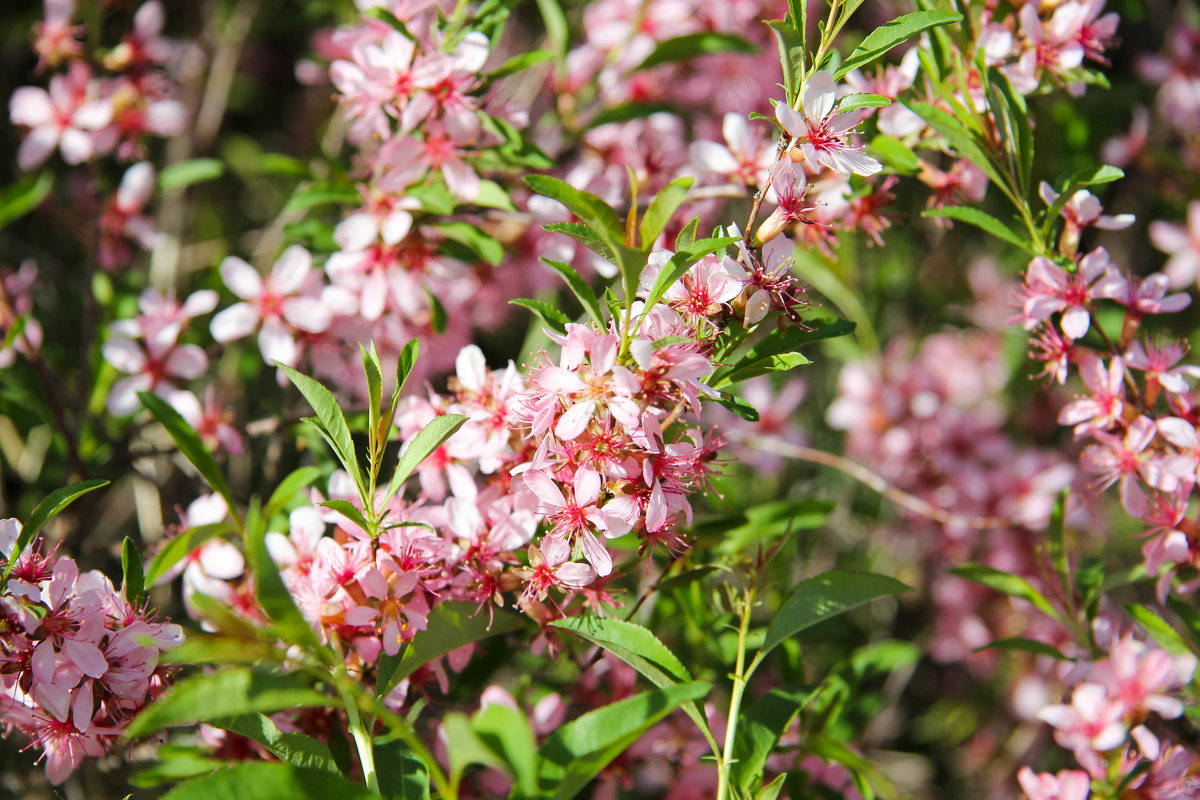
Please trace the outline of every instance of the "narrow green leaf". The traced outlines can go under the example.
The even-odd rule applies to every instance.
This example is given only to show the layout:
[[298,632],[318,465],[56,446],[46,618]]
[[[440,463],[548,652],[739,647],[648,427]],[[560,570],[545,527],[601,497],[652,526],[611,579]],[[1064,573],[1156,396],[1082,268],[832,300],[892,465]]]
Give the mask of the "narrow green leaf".
[[122,546],[122,554],[123,590],[126,601],[132,604],[137,604],[145,595],[144,572],[143,560],[140,551],[131,538],[125,537]]
[[1196,609],[1186,602],[1174,596],[1168,596],[1168,603],[1170,606],[1180,618],[1196,643],[1200,644],[1200,613]]
[[860,92],[847,95],[839,100],[836,107],[836,113],[846,113],[864,108],[879,108],[886,107],[892,104],[893,100],[887,97],[877,94]]
[[549,303],[529,298],[517,298],[509,300],[510,304],[522,307],[534,312],[546,326],[559,333],[565,332],[565,326],[571,322],[570,318]]
[[434,226],[449,239],[465,246],[487,263],[493,266],[498,265],[505,257],[504,246],[488,233],[469,223],[460,221],[452,221],[438,224]]
[[397,360],[395,387],[385,414],[387,434],[389,437],[393,425],[401,394],[409,376],[419,356],[419,339],[413,338],[408,341],[402,349]]
[[516,213],[517,209],[510,196],[497,182],[487,179],[481,179],[479,193],[471,203],[476,206],[499,209]]
[[709,385],[718,389],[727,384],[733,383],[732,376],[772,357],[796,352],[801,347],[823,339],[832,338],[851,334],[857,326],[852,322],[841,319],[821,317],[806,320],[807,330],[792,326],[788,327],[783,330],[773,330],[747,353],[732,365],[716,371]]
[[948,146],[960,156],[968,159],[982,170],[997,186],[1006,184],[985,150],[979,143],[975,135],[957,118],[943,109],[922,102],[905,102],[906,106],[923,119],[943,138]]
[[1063,489],[1058,495],[1050,517],[1046,532],[1050,560],[1066,596],[1072,596],[1074,592],[1070,577],[1070,567],[1065,542],[1065,512],[1066,504],[1070,491],[1069,487]]
[[774,778],[770,783],[762,787],[754,796],[754,800],[776,800],[779,795],[788,776],[788,773],[782,773]]
[[543,226],[544,230],[566,234],[578,242],[586,246],[598,255],[608,261],[615,263],[615,256],[611,247],[587,226],[579,223],[551,223]]
[[389,800],[430,800],[430,777],[426,766],[401,739],[397,738],[382,744],[377,738],[373,743],[373,748],[381,794]]
[[163,800],[296,800],[378,800],[378,796],[363,786],[339,775],[318,769],[297,767],[287,763],[245,762],[181,784],[164,796]]
[[571,266],[563,262],[545,258],[539,259],[558,274],[579,301],[581,305],[595,323],[602,327],[606,324],[599,300],[595,293],[579,273]]
[[623,240],[624,224],[618,214],[600,198],[593,194],[579,190],[560,180],[547,175],[527,175],[524,180],[535,192],[559,201],[584,223],[592,228],[600,239],[611,246],[614,242]]
[[1067,656],[1053,646],[1040,641],[1022,637],[1011,637],[998,639],[976,648],[974,652],[980,652],[993,649],[1028,653],[1047,656],[1064,661],[1074,661],[1074,659]]
[[214,158],[196,158],[172,164],[161,171],[158,177],[158,188],[164,192],[183,188],[194,184],[214,180],[224,175],[225,167],[223,162]]
[[636,119],[642,119],[657,113],[666,113],[681,114],[681,108],[665,102],[651,102],[631,101],[604,110],[592,118],[588,124],[588,129],[600,127],[604,125],[627,122]]
[[484,76],[486,80],[491,81],[500,79],[523,71],[532,66],[554,59],[557,54],[548,50],[537,49],[516,55],[509,59],[500,67]]
[[878,598],[912,591],[910,587],[888,576],[839,570],[832,570],[801,582],[775,615],[770,624],[759,657],[768,653],[782,641],[811,626]]
[[800,710],[811,694],[811,687],[777,687],[769,691],[745,710],[738,728],[734,751],[735,760],[731,768],[731,783],[746,795],[753,785],[761,780],[766,761],[774,750],[780,738],[791,726]]
[[503,758],[484,742],[476,732],[470,720],[462,713],[452,712],[445,715],[442,722],[442,729],[446,738],[450,777],[451,781],[457,783],[467,767],[473,764],[488,766],[503,771],[506,765]]
[[213,719],[208,722],[217,727],[237,733],[260,743],[282,761],[297,767],[312,768],[334,773],[339,771],[328,746],[320,741],[300,733],[282,733],[267,716],[256,714],[240,714],[234,717]]
[[467,420],[467,416],[456,414],[445,414],[434,418],[405,445],[385,496],[387,500],[395,495],[403,484],[426,458],[435,451],[458,430]]
[[[260,667],[264,665],[282,665],[287,654],[285,650],[254,636],[262,633],[249,625],[246,637],[211,634],[189,630],[185,641],[178,646],[163,653],[160,659],[161,663],[187,666],[244,664]],[[222,629],[233,614],[227,607],[222,607],[226,618],[220,621]],[[205,619],[212,622],[206,610]],[[197,595],[193,595],[193,605],[202,605],[194,602]],[[216,604],[210,598],[206,598],[210,604]]]
[[1084,170],[1071,176],[1062,187],[1058,198],[1047,209],[1042,231],[1048,233],[1053,224],[1057,219],[1066,203],[1081,189],[1102,185],[1116,181],[1124,177],[1124,171],[1116,167],[1107,165],[1092,169]]
[[127,738],[138,738],[170,725],[194,723],[222,717],[232,717],[240,714],[261,713],[266,714],[297,708],[334,706],[337,702],[315,690],[303,679],[295,675],[267,673],[244,667],[222,669],[213,673],[192,675],[175,682],[165,694],[143,710],[128,726],[125,733]]
[[633,743],[643,732],[684,703],[701,700],[712,689],[708,683],[694,682],[648,691],[589,712],[557,729],[544,742],[539,752],[541,759],[541,785],[552,788],[554,800],[568,800],[578,794],[599,772]]
[[805,49],[803,42],[803,31],[799,32],[792,26],[783,21],[775,20],[767,23],[776,37],[784,81],[785,101],[789,106],[795,106],[799,92],[799,80],[804,68]]
[[536,741],[529,720],[519,711],[501,704],[492,704],[481,710],[472,720],[472,727],[481,741],[502,759],[515,784],[513,788],[512,797],[535,797],[538,793],[538,757]]
[[825,524],[834,507],[832,502],[808,498],[800,501],[783,500],[759,504],[745,511],[746,523],[725,529],[718,550],[732,555],[745,550],[753,545],[768,542],[791,531],[810,530],[818,528]]
[[391,12],[380,6],[374,6],[363,12],[364,16],[384,22],[392,27],[399,32],[406,38],[415,41],[415,39],[404,23],[400,20]]
[[758,422],[760,418],[756,408],[741,398],[726,392],[721,392],[719,397],[703,397],[702,399],[714,402],[732,412],[742,419],[751,422]]
[[764,357],[730,373],[725,379],[729,383],[733,384],[773,372],[786,371],[796,367],[811,363],[810,359],[799,353],[785,353]]
[[0,580],[0,585],[5,585],[12,568],[33,538],[48,521],[59,513],[77,498],[98,488],[108,485],[109,481],[93,479],[72,484],[53,491],[40,502],[30,514],[22,526]]
[[445,333],[448,323],[448,315],[446,310],[439,297],[426,287],[425,291],[426,299],[430,309],[430,326],[434,332],[439,335]]
[[273,630],[285,643],[318,646],[318,641],[309,622],[303,617],[281,577],[274,561],[271,557],[265,543],[265,522],[258,511],[255,500],[247,514],[244,545],[250,571],[254,578],[255,598],[273,624]]
[[525,617],[498,608],[489,613],[481,610],[475,603],[452,601],[439,604],[430,613],[426,630],[418,632],[399,656],[385,663],[385,656],[381,655],[377,682],[379,697],[386,697],[397,684],[425,664],[457,648],[489,637],[514,631],[525,626]]
[[880,134],[875,137],[868,146],[869,153],[882,161],[886,166],[901,174],[914,175],[919,172],[920,164],[918,157],[908,146],[898,139],[889,135]]
[[331,500],[321,502],[319,505],[332,509],[348,519],[366,533],[370,533],[370,525],[361,511],[349,501],[343,500]]
[[876,28],[858,45],[834,73],[835,81],[841,80],[847,73],[871,63],[892,48],[932,28],[961,21],[963,16],[955,12],[926,10],[909,13]]
[[349,185],[324,181],[317,181],[296,190],[284,206],[283,213],[290,213],[324,205],[354,205],[362,202],[362,197],[354,187]]
[[565,68],[565,62],[569,41],[569,29],[566,17],[558,0],[536,0],[546,31],[548,40],[560,63],[561,68]]
[[0,230],[11,222],[33,211],[45,200],[52,188],[54,180],[52,173],[47,170],[34,175],[27,176],[16,183],[0,191]]
[[998,570],[988,566],[979,564],[967,564],[948,570],[953,574],[1013,597],[1027,601],[1043,612],[1061,621],[1059,613],[1039,591],[1023,577]]
[[156,421],[164,427],[180,452],[197,470],[212,489],[222,496],[234,517],[238,519],[234,500],[218,464],[197,433],[178,412],[165,400],[150,392],[139,392],[138,397]]
[[1031,186],[1032,167],[1034,155],[1034,140],[1029,111],[1025,98],[1013,88],[1008,78],[998,68],[990,67],[987,72],[990,87],[994,87],[999,94],[1005,111],[1003,115],[1006,129],[1005,144],[1012,152],[1013,160],[1023,196],[1028,196]]
[[640,240],[643,250],[649,250],[665,228],[676,211],[684,201],[688,192],[694,183],[694,177],[685,177],[673,180],[658,193],[647,208],[640,225]]
[[379,432],[379,428],[382,411],[382,371],[373,342],[369,351],[362,343],[359,342],[360,356],[368,389],[368,427],[372,448],[376,445],[375,439]]
[[1123,607],[1140,627],[1148,633],[1164,650],[1173,655],[1178,655],[1195,652],[1183,639],[1159,614],[1144,606],[1135,604],[1128,604]]
[[732,34],[707,31],[679,36],[659,43],[655,49],[633,70],[640,71],[665,63],[688,60],[707,54],[732,52],[754,54],[758,52],[758,47],[742,37]]
[[365,486],[362,473],[354,448],[352,437],[343,412],[334,395],[321,383],[279,362],[275,362],[277,367],[283,372],[302,394],[314,410],[320,423],[317,427],[327,439],[333,449],[336,456],[359,488],[361,493]]
[[999,220],[983,211],[969,206],[946,206],[939,208],[927,209],[921,213],[925,217],[946,218],[965,222],[981,229],[990,234],[1031,254],[1034,252],[1029,242]]
[[209,539],[233,531],[232,527],[224,522],[198,526],[187,529],[170,539],[151,561],[145,576],[145,585],[151,586],[156,585],[159,581],[170,569]]
[[264,509],[264,516],[269,519],[283,512],[296,495],[305,489],[322,476],[322,472],[319,468],[312,466],[305,466],[297,469],[284,478],[272,493]]
[[676,238],[675,247],[676,251],[686,249],[694,243],[696,239],[700,217],[694,217],[683,227]]

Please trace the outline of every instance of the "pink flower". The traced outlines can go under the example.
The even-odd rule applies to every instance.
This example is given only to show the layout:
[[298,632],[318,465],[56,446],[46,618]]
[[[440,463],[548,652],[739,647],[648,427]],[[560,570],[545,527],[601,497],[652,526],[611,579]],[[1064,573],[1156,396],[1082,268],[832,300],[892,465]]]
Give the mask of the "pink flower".
[[311,255],[299,245],[292,245],[280,256],[265,279],[261,278],[256,270],[240,258],[229,256],[222,262],[220,270],[225,284],[243,301],[221,311],[211,321],[211,330],[214,338],[221,343],[247,336],[261,325],[258,341],[262,357],[268,362],[276,361],[294,367],[299,357],[294,331],[317,334],[325,331],[331,323],[330,310],[314,294],[316,274],[312,272]]
[[1200,269],[1200,200],[1193,200],[1188,204],[1186,225],[1161,221],[1155,221],[1150,224],[1149,235],[1154,246],[1171,256],[1163,268],[1172,288],[1179,288],[1197,280]]
[[1097,248],[1082,258],[1075,272],[1069,273],[1048,258],[1038,257],[1031,261],[1026,272],[1021,318],[1027,330],[1033,329],[1040,322],[1047,319],[1055,312],[1062,312],[1060,324],[1063,334],[1073,340],[1080,339],[1090,328],[1090,303],[1098,293],[1104,291],[1104,283],[1112,274],[1107,252],[1102,248]]
[[111,100],[95,98],[96,86],[87,67],[81,62],[74,62],[68,75],[56,75],[50,79],[49,91],[36,87],[20,87],[10,99],[10,114],[12,123],[30,128],[17,153],[18,166],[23,170],[32,170],[45,161],[56,148],[61,149],[64,161],[72,166],[91,159],[95,149],[91,132],[108,126],[113,114]]
[[1154,452],[1146,450],[1156,437],[1157,429],[1153,420],[1140,415],[1130,426],[1123,439],[1102,431],[1093,431],[1092,436],[1101,444],[1088,446],[1081,455],[1084,470],[1102,476],[1097,488],[1106,488],[1119,480],[1122,505],[1133,518],[1142,518],[1147,509],[1146,497],[1138,485],[1139,475],[1152,486],[1169,490],[1173,487],[1174,480],[1162,470]]
[[785,103],[776,103],[776,119],[791,138],[790,148],[799,147],[799,160],[805,160],[816,168],[823,166],[843,174],[874,175],[882,169],[880,162],[862,153],[862,147],[849,145],[849,137],[860,119],[857,113],[833,114],[837,92],[832,76],[822,69],[810,76],[801,100],[802,112],[797,112]]
[[1090,793],[1090,779],[1087,773],[1079,770],[1061,770],[1055,775],[1044,773],[1035,774],[1030,767],[1026,766],[1018,772],[1018,781],[1029,800],[1086,800]]
[[1077,758],[1092,774],[1103,774],[1099,754],[1114,750],[1126,740],[1127,731],[1122,721],[1124,709],[1120,703],[1108,697],[1103,686],[1092,683],[1084,683],[1073,691],[1071,705],[1057,704],[1048,706],[1038,713],[1037,717],[1055,728],[1054,738],[1061,746],[1074,752]]
[[1106,370],[1101,358],[1089,353],[1080,361],[1080,373],[1091,395],[1077,399],[1063,408],[1059,413],[1058,422],[1063,425],[1074,425],[1076,436],[1095,429],[1108,430],[1120,419],[1124,408],[1124,368],[1120,359],[1114,357]]

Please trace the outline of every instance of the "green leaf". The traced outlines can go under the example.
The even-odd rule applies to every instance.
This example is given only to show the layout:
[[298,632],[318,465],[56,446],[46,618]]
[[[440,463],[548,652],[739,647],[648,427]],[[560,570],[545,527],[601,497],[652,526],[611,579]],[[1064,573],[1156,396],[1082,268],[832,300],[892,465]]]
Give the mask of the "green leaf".
[[282,210],[284,214],[324,205],[355,205],[362,202],[362,197],[353,186],[325,181],[317,181],[296,190],[289,199]]
[[439,604],[429,613],[426,630],[418,632],[398,657],[380,656],[377,684],[379,697],[386,697],[397,684],[425,664],[457,648],[491,636],[507,633],[524,627],[525,619],[520,615],[500,609],[493,609],[490,614],[480,610],[476,603],[453,601]]
[[0,230],[11,222],[35,210],[48,195],[53,186],[54,180],[52,173],[46,170],[35,175],[29,175],[0,192]]
[[835,505],[828,501],[805,499],[797,501],[784,500],[759,504],[748,509],[745,514],[747,522],[724,531],[719,547],[721,552],[734,554],[745,550],[753,544],[769,541],[790,531],[817,529],[824,525]]
[[382,744],[377,738],[373,743],[373,749],[381,794],[390,800],[430,800],[430,779],[427,767],[402,740],[397,738]]
[[1200,643],[1200,613],[1194,608],[1186,602],[1174,596],[1168,596],[1168,603],[1183,622],[1195,642]]
[[841,98],[836,105],[835,113],[846,113],[864,108],[879,108],[886,107],[892,104],[893,100],[881,95],[870,93],[852,93]]
[[127,602],[135,605],[145,596],[144,567],[141,553],[131,538],[127,537],[123,539],[122,552],[123,593]]
[[466,222],[458,221],[439,223],[436,228],[440,231],[449,239],[465,246],[487,263],[493,266],[497,265],[505,258],[505,251],[503,245],[493,237],[477,227]]
[[387,435],[390,435],[391,430],[402,391],[413,368],[419,356],[419,340],[415,338],[409,340],[402,349],[397,360],[395,387],[385,415],[387,423]]
[[254,580],[255,598],[273,624],[273,630],[286,644],[296,645],[318,646],[318,641],[309,622],[303,617],[281,577],[274,561],[271,557],[265,543],[265,519],[260,525],[261,515],[258,511],[256,498],[249,510],[245,527],[245,549],[249,568]]
[[534,65],[554,59],[557,55],[550,50],[535,49],[515,56],[511,58],[498,68],[484,76],[485,80],[492,81],[523,71]]
[[152,559],[145,576],[145,585],[153,586],[176,564],[194,551],[207,540],[234,530],[228,523],[221,522],[189,528],[169,540],[163,548]]
[[423,210],[433,215],[440,216],[450,215],[458,207],[458,199],[451,193],[442,180],[438,179],[427,179],[426,183],[409,187],[406,191],[406,195],[419,201]]
[[164,427],[180,452],[197,470],[212,489],[222,496],[235,519],[240,519],[237,514],[234,500],[218,464],[201,439],[199,435],[175,409],[165,400],[150,392],[139,392],[138,397],[156,421]]
[[869,153],[879,159],[887,166],[896,172],[907,175],[916,175],[920,169],[920,163],[918,157],[908,146],[898,139],[889,135],[880,134],[875,137],[868,146]]
[[983,211],[969,206],[946,206],[939,208],[928,209],[922,212],[923,217],[946,218],[965,222],[981,229],[990,234],[1031,254],[1035,253],[1028,241],[999,220]]
[[1022,195],[1028,196],[1030,186],[1034,153],[1034,141],[1029,109],[1024,96],[1015,91],[1007,77],[998,68],[990,67],[987,71],[989,95],[998,94],[991,102],[993,109],[1002,108],[1001,119],[1001,140],[1010,153]]
[[319,468],[312,466],[305,466],[297,469],[284,478],[272,493],[264,509],[264,516],[269,519],[282,512],[298,493],[305,489],[322,476],[322,472]]
[[368,9],[363,14],[364,16],[384,22],[400,32],[406,38],[416,41],[413,36],[405,24],[392,13],[379,5]]
[[1058,660],[1075,661],[1051,645],[1040,641],[1022,637],[1012,637],[999,639],[976,648],[973,652],[980,652],[993,649],[1031,653],[1031,654],[1048,656]]
[[282,733],[268,717],[256,713],[239,715],[232,717],[209,720],[210,724],[257,741],[283,762],[299,767],[312,768],[334,773],[339,772],[329,747],[320,741],[300,733]]
[[562,203],[585,224],[589,226],[599,238],[611,247],[615,242],[623,240],[624,224],[618,214],[600,198],[593,194],[579,190],[560,180],[546,175],[527,175],[524,180],[534,191]]
[[682,228],[676,238],[675,247],[676,251],[685,249],[695,242],[700,218],[695,216]]
[[578,242],[586,246],[602,258],[611,262],[615,262],[615,256],[611,247],[587,226],[579,223],[551,223],[543,226],[544,230],[563,233],[569,236]]
[[979,143],[975,135],[957,118],[945,110],[926,103],[916,102],[904,102],[907,107],[927,122],[945,141],[948,146],[960,156],[968,159],[982,170],[997,185],[1007,185],[985,150]]
[[158,175],[158,188],[164,192],[183,188],[198,183],[214,180],[222,176],[225,170],[224,162],[214,158],[197,158],[175,163],[163,169]]
[[476,732],[470,720],[462,713],[452,712],[443,716],[442,729],[446,738],[450,777],[451,781],[457,782],[467,767],[473,764],[488,766],[503,771],[506,765],[503,758],[484,742]]
[[154,756],[156,762],[151,767],[140,770],[131,776],[128,781],[131,786],[147,788],[173,783],[213,772],[223,767],[228,766],[228,762],[213,758],[210,750],[197,747],[187,747],[176,745],[161,745],[155,749]]
[[891,577],[870,573],[832,570],[801,582],[775,615],[770,624],[759,657],[763,656],[784,640],[807,628],[878,598],[911,591],[911,588]]
[[685,177],[673,180],[658,193],[647,208],[640,225],[640,242],[644,250],[651,248],[685,198],[688,192],[694,183],[694,177]]
[[108,485],[109,481],[93,479],[76,483],[57,489],[44,498],[34,509],[23,524],[4,569],[3,574],[0,578],[0,585],[5,585],[12,568],[33,538],[48,521],[58,514],[77,498],[98,488]]
[[[245,638],[234,636],[210,634],[197,631],[188,631],[186,640],[178,646],[163,653],[160,658],[161,663],[191,666],[207,664],[240,664],[260,666],[266,664],[283,664],[287,651],[257,638]],[[259,630],[244,622],[249,637],[254,637],[260,634]],[[220,621],[222,628],[234,612],[222,606],[226,619]],[[201,606],[203,602],[195,602],[196,597],[204,597],[211,605],[217,602],[202,595],[193,595],[193,605]],[[205,608],[204,618],[211,622],[210,616]]]
[[635,68],[635,72],[651,68],[664,63],[688,60],[707,54],[733,52],[752,54],[758,53],[758,47],[742,37],[731,34],[707,31],[679,36],[659,43],[655,49]]
[[330,445],[338,459],[354,481],[361,494],[365,494],[365,486],[362,473],[355,451],[351,434],[343,412],[334,395],[321,383],[279,362],[275,362],[277,366],[299,390],[317,414],[317,420],[306,420],[315,426]]
[[1159,614],[1144,606],[1135,604],[1128,604],[1123,607],[1140,627],[1148,633],[1164,650],[1173,655],[1178,655],[1194,652],[1184,640]]
[[260,672],[244,667],[222,669],[216,672],[192,675],[175,682],[165,694],[143,710],[128,726],[125,732],[126,738],[138,738],[170,725],[195,723],[212,719],[255,713],[268,714],[291,709],[311,707],[328,707],[338,705],[331,698],[311,688],[305,680],[295,675]]
[[932,28],[961,21],[963,16],[955,12],[926,10],[909,13],[878,27],[864,38],[861,42],[834,73],[834,80],[839,81],[850,71],[864,66],[875,60],[897,45]]
[[163,800],[298,800],[378,800],[378,796],[363,786],[339,775],[322,770],[298,767],[284,763],[244,762],[182,784],[164,796]]
[[1013,597],[1027,601],[1044,613],[1061,621],[1061,616],[1048,600],[1023,577],[998,570],[988,566],[979,564],[966,564],[949,570],[951,574],[967,579]]
[[1047,233],[1060,214],[1064,206],[1078,190],[1094,186],[1104,185],[1120,179],[1124,177],[1124,171],[1116,167],[1107,165],[1082,171],[1071,176],[1061,188],[1059,196],[1047,209],[1043,225],[1043,231]]
[[319,505],[332,509],[345,517],[358,527],[364,532],[369,534],[371,529],[369,524],[361,511],[349,501],[343,500],[331,500],[321,502]]
[[769,691],[744,711],[737,733],[734,749],[734,762],[731,767],[730,777],[733,784],[743,794],[748,793],[752,785],[760,781],[767,759],[774,750],[780,738],[791,726],[800,710],[811,694],[810,687],[777,687]]
[[[804,44],[804,32],[785,22],[777,20],[766,22],[775,35],[784,79],[785,100],[788,105],[794,107],[799,93],[799,78],[804,70],[805,49]],[[804,6],[803,1],[799,5]]]
[[534,312],[546,326],[559,333],[565,332],[565,326],[571,322],[570,318],[551,304],[531,298],[517,298],[509,300],[510,304],[522,307]]
[[1051,563],[1058,577],[1065,596],[1070,597],[1074,592],[1070,577],[1070,568],[1065,543],[1065,512],[1066,504],[1070,491],[1069,487],[1063,489],[1058,495],[1047,526],[1046,535]]
[[729,383],[736,383],[773,372],[789,370],[812,362],[800,353],[786,353],[764,357],[730,373],[724,380]]
[[536,4],[542,17],[549,42],[561,64],[564,64],[569,42],[569,29],[566,17],[558,0],[536,0]]
[[426,458],[435,451],[458,430],[467,420],[467,416],[456,414],[445,414],[434,418],[408,442],[402,452],[385,497],[385,502],[395,495],[403,484]]
[[371,459],[375,457],[377,443],[376,438],[379,432],[382,409],[382,371],[373,341],[369,350],[359,342],[360,356],[368,390],[368,426],[371,450]]
[[781,330],[775,329],[734,364],[716,371],[709,385],[717,389],[742,379],[733,377],[740,373],[750,370],[774,357],[794,353],[801,347],[823,339],[848,335],[855,330],[855,323],[846,320],[833,318],[815,318],[805,321],[809,331],[793,326]]
[[706,697],[712,686],[703,682],[693,682],[645,692],[589,712],[557,729],[545,740],[540,749],[541,763],[540,781],[545,791],[550,792],[555,800],[569,800],[585,787],[592,778],[640,737],[643,732],[684,703],[699,700]]
[[751,422],[758,422],[760,418],[757,409],[741,398],[726,392],[721,392],[720,397],[703,397],[702,399],[717,403],[742,419]]
[[479,193],[471,203],[476,206],[499,209],[516,213],[517,209],[513,203],[509,194],[494,181],[487,179],[481,179]]
[[782,773],[777,776],[768,784],[762,787],[754,796],[754,800],[776,800],[780,793],[788,776],[788,773]]
[[530,722],[521,712],[502,704],[491,704],[479,712],[472,720],[472,726],[480,741],[501,758],[515,783],[511,796],[520,797],[535,797],[538,793],[538,757],[536,740]]
[[597,325],[603,327],[605,323],[603,312],[598,298],[595,293],[579,273],[571,266],[563,262],[545,258],[539,259],[558,274],[567,285],[591,318]]
[[426,299],[430,309],[430,326],[434,333],[440,335],[446,332],[448,321],[448,315],[446,309],[437,295],[433,293],[431,289],[427,288],[425,290]]

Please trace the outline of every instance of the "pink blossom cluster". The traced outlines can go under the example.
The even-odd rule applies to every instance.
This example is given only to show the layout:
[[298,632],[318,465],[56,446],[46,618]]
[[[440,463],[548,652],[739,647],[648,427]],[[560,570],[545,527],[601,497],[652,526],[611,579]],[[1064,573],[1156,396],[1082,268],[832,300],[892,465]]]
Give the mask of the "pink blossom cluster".
[[[44,20],[36,33],[34,48],[41,55],[40,68],[66,65],[66,72],[51,76],[48,90],[33,86],[19,88],[10,100],[11,121],[28,129],[16,157],[23,170],[35,169],[57,149],[68,164],[77,164],[115,151],[119,160],[132,160],[143,154],[145,136],[173,136],[180,132],[187,120],[183,104],[173,97],[173,87],[161,67],[174,55],[175,44],[161,35],[165,18],[162,4],[156,0],[144,3],[133,16],[131,29],[97,66],[89,63],[83,58],[82,43],[76,39],[84,27],[71,24],[76,12],[74,0],[46,0]],[[97,68],[111,72],[113,77],[99,77]]]
[[[182,630],[177,625],[158,622],[141,604],[129,601],[103,574],[93,571],[81,574],[73,559],[43,552],[36,542],[15,559],[0,597],[0,683],[3,687],[0,718],[7,732],[15,729],[30,739],[45,759],[47,778],[59,785],[87,757],[101,756],[121,738],[126,724],[165,687],[166,668],[159,664],[160,653],[183,642]],[[0,520],[0,552],[9,563],[22,526],[16,519]]]
[[1193,796],[1200,788],[1200,761],[1186,747],[1165,742],[1150,729],[1156,719],[1176,719],[1184,713],[1181,690],[1191,682],[1196,668],[1196,658],[1189,654],[1174,655],[1127,635],[1118,638],[1109,633],[1103,619],[1097,625],[1101,647],[1107,652],[1101,659],[1077,662],[1064,677],[1070,702],[1047,704],[1036,716],[1053,728],[1055,742],[1071,751],[1084,770],[1066,770],[1055,776],[1034,773],[1026,766],[1018,777],[1028,799],[1087,797],[1091,781],[1111,780],[1114,767],[1122,777],[1139,772],[1126,789],[1138,797],[1164,798]]

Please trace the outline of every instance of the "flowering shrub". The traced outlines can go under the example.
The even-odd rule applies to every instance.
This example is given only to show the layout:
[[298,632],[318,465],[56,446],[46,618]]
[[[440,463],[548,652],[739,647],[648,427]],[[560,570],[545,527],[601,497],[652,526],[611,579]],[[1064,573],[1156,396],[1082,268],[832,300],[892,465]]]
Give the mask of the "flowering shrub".
[[[1197,713],[1200,434],[1191,293],[1200,280],[1198,10],[1146,8],[1123,19],[1100,0],[922,5],[892,19],[863,2],[636,0],[408,0],[182,5],[51,0],[15,16],[32,43],[7,41],[10,152],[0,193],[0,261],[0,677],[8,785],[24,796],[219,798],[531,798],[1024,797],[1030,800],[1162,800],[1200,795]],[[1125,100],[1152,90],[1154,110]]]

